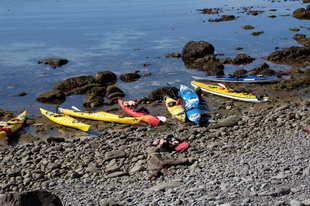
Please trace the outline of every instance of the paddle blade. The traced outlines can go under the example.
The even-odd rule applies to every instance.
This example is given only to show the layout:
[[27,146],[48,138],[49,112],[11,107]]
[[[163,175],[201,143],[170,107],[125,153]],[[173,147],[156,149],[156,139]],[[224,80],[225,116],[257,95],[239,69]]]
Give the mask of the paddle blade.
[[74,106],[70,107],[74,110],[78,111],[82,111],[81,110]]
[[162,116],[157,116],[157,118],[163,122],[166,122],[166,117]]
[[228,89],[224,84],[220,83],[218,83],[218,85],[228,90]]

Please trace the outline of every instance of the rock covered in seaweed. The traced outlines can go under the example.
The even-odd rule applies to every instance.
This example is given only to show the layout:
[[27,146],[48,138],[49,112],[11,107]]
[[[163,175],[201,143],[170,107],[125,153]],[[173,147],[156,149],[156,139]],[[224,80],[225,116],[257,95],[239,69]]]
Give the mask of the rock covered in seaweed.
[[55,68],[60,67],[68,63],[69,61],[67,59],[57,58],[49,58],[45,59],[41,60],[43,61],[38,61],[38,64],[50,65],[53,69],[57,69]]

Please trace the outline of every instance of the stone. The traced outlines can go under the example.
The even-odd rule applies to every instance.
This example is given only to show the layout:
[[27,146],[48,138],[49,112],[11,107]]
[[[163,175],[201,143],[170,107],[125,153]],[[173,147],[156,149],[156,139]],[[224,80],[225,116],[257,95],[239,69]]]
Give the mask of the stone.
[[41,190],[37,190],[33,191],[18,193],[9,193],[5,194],[2,198],[1,205],[4,206],[55,206],[62,206],[61,200],[55,195],[47,191]]
[[183,184],[179,182],[161,182],[163,183],[159,183],[151,188],[149,189],[156,191],[162,191],[173,188],[179,187]]
[[105,155],[105,161],[109,161],[109,160],[121,158],[126,157],[126,153],[123,151],[117,150],[113,150],[115,151],[107,152]]
[[126,74],[121,74],[120,77],[121,80],[125,82],[132,82],[136,81],[141,78],[141,77],[142,76],[137,73],[124,73]]
[[164,96],[168,96],[166,95],[173,97],[178,95],[178,89],[175,87],[161,87],[163,88],[159,88],[151,92],[148,96],[148,100],[150,101],[163,100]]
[[182,58],[184,62],[184,60],[193,59],[202,58],[206,55],[210,54],[214,54],[214,49],[213,45],[207,42],[203,41],[190,41],[183,47],[182,54]]
[[97,72],[94,76],[94,80],[98,83],[106,85],[112,85],[116,83],[117,82],[117,78],[116,74],[110,71],[104,71],[100,72]]
[[38,102],[47,103],[53,103],[58,104],[62,103],[66,100],[66,96],[63,91],[57,90],[52,90],[43,93],[37,96],[36,99]]
[[38,61],[38,64],[42,64],[47,65],[47,64],[49,65],[54,69],[58,67],[60,67],[68,63],[69,61],[67,59],[57,58],[49,58],[45,59],[41,60],[43,61]]

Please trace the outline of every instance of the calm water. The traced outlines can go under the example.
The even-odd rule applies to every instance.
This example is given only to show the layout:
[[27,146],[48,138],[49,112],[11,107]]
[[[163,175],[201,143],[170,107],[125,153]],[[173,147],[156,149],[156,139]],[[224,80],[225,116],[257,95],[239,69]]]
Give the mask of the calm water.
[[[99,71],[114,71],[117,75],[138,70],[145,72],[151,72],[152,76],[144,77],[134,83],[124,83],[118,80],[117,84],[126,94],[126,99],[147,96],[150,91],[163,86],[168,82],[177,87],[177,82],[182,82],[189,86],[192,74],[202,74],[202,72],[187,69],[181,59],[164,58],[168,54],[176,51],[181,52],[184,45],[191,40],[203,40],[213,44],[217,53],[223,53],[225,57],[234,58],[238,53],[243,52],[257,59],[252,64],[240,67],[225,64],[225,73],[230,73],[239,68],[252,69],[264,61],[260,58],[274,51],[275,47],[287,47],[298,44],[291,38],[297,33],[288,30],[292,27],[309,26],[309,22],[295,19],[291,16],[280,16],[290,14],[297,8],[306,7],[301,1],[283,1],[275,3],[262,0],[245,1],[179,0],[159,0],[155,1],[141,0],[47,0],[43,1],[35,0],[2,0],[0,10],[0,70],[2,74],[0,80],[1,108],[18,112],[25,109],[30,110],[30,114],[39,114],[39,107],[55,110],[55,105],[46,105],[36,102],[35,97],[44,92],[52,89],[54,84],[69,77],[84,74],[92,75]],[[217,17],[217,15],[202,15],[196,9],[223,7],[223,14],[234,14],[240,18],[232,22],[209,23],[208,19]],[[52,57],[69,59],[69,64],[54,70],[37,64],[39,60]],[[74,105],[81,107],[84,96],[69,96],[63,106],[67,107]],[[253,10],[264,10],[265,12],[257,16],[247,15],[240,10],[244,7],[254,6]],[[10,96],[23,91],[27,92],[27,96],[21,97]],[[243,25],[253,25],[255,30],[242,30]],[[255,37],[250,34],[255,31],[264,31],[264,34]],[[302,28],[299,33],[309,34],[309,30]],[[269,63],[276,71],[280,66]],[[235,50],[236,47],[244,47],[242,51]],[[276,15],[276,18],[267,18],[271,15]],[[146,68],[142,64],[152,64]]]

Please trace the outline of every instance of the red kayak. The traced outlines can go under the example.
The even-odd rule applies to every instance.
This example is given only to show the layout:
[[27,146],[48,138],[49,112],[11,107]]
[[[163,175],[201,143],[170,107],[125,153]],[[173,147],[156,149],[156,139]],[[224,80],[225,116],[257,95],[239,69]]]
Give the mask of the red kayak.
[[125,102],[121,99],[119,99],[119,103],[121,107],[125,112],[134,117],[139,117],[143,116],[142,122],[143,121],[149,123],[153,125],[158,125],[160,122],[161,121],[157,118],[149,114],[148,113],[148,112],[143,111],[143,109],[137,106],[125,106],[124,104]]

